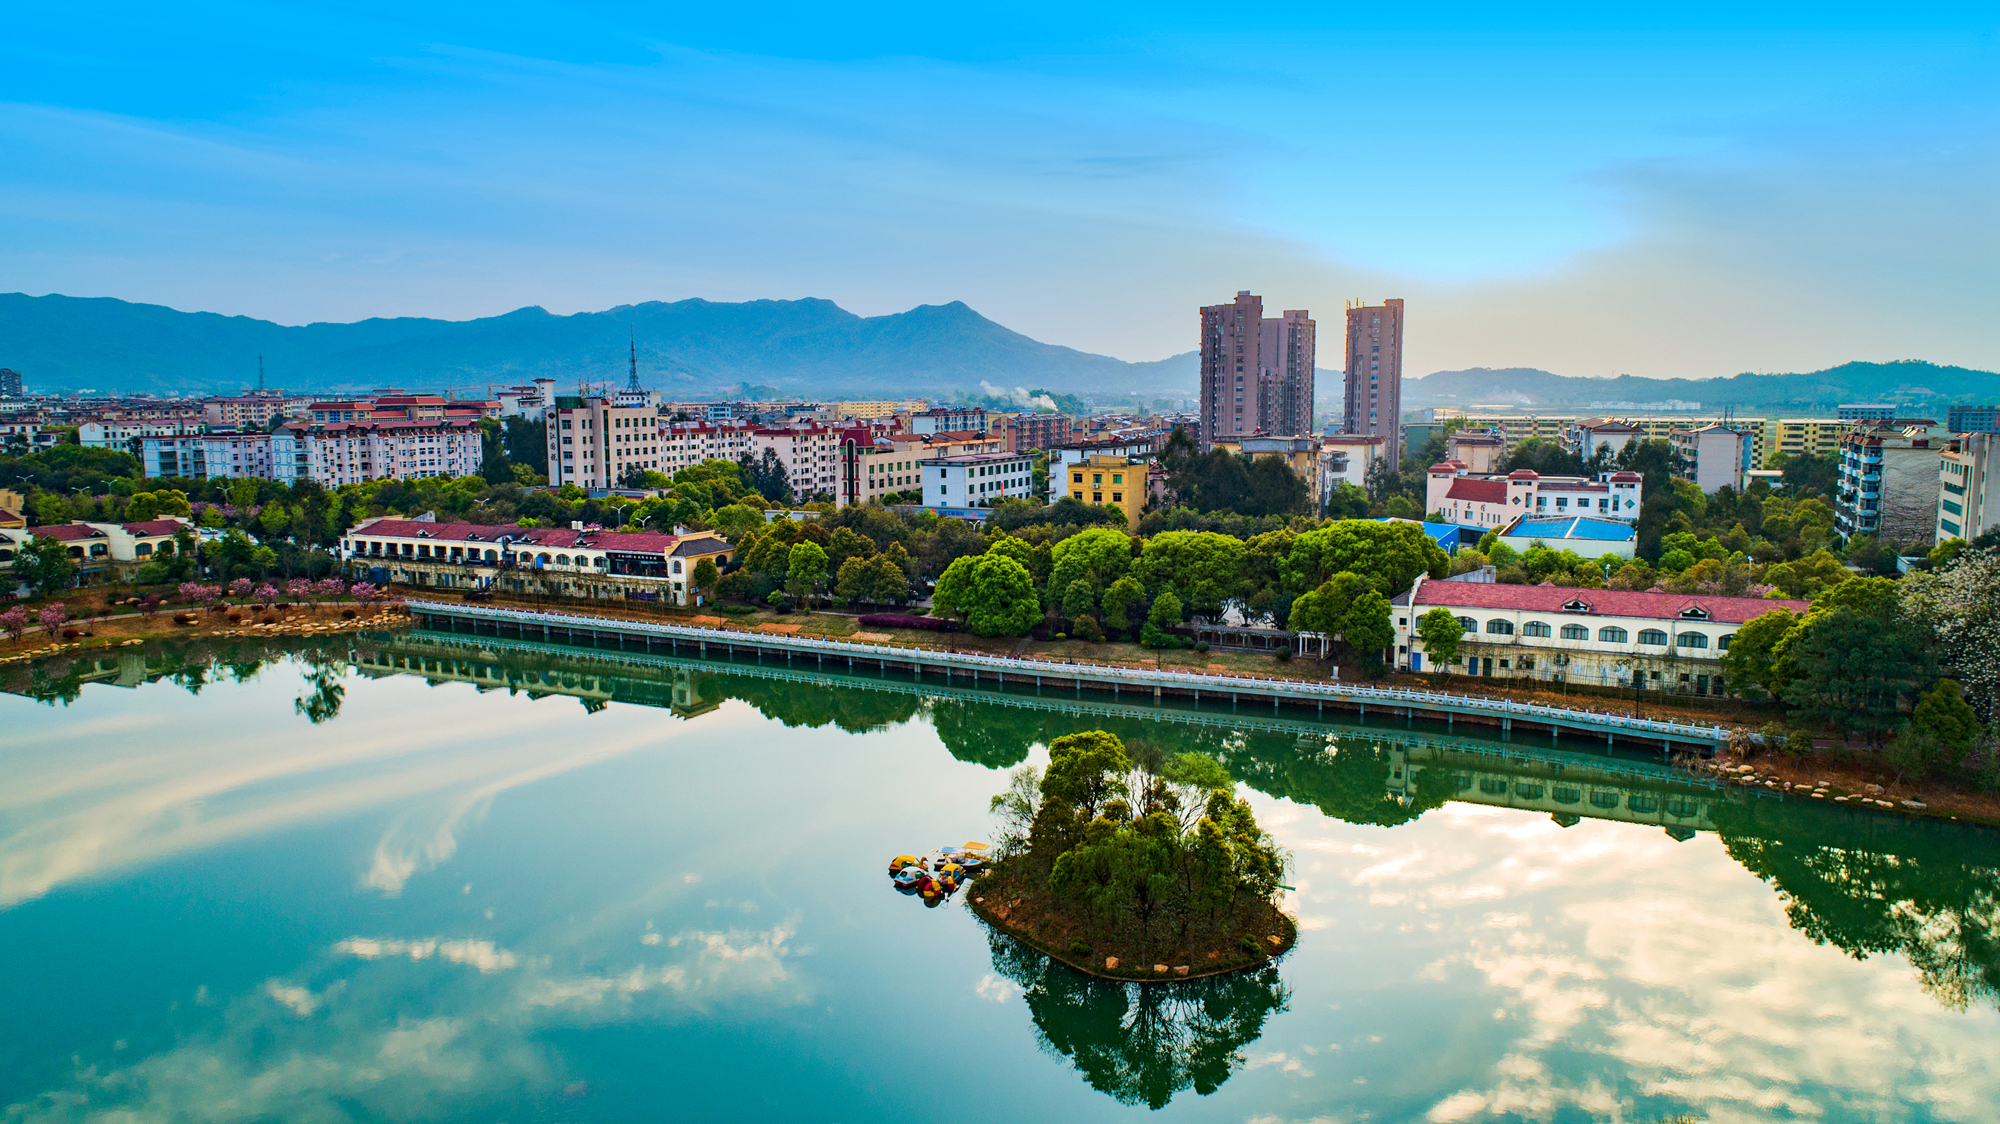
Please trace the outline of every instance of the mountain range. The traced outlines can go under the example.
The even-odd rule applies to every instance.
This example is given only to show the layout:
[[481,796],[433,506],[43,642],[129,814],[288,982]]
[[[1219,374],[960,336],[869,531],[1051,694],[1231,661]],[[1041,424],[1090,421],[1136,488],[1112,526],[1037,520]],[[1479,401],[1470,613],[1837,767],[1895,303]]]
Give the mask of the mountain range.
[[[1086,395],[1194,396],[1198,378],[1194,351],[1138,364],[1043,342],[1012,331],[957,301],[874,317],[858,316],[825,299],[649,302],[563,316],[534,307],[472,320],[388,318],[297,326],[113,299],[0,294],[0,365],[20,370],[31,391],[228,392],[256,385],[260,356],[270,386],[309,391],[356,390],[388,386],[484,393],[486,387],[551,376],[565,387],[584,382],[624,384],[630,346],[636,345],[641,384],[674,397],[707,397],[750,388],[813,397],[1011,393],[1026,386]],[[1803,374],[1745,374],[1710,379],[1578,378],[1531,368],[1445,370],[1405,382],[1403,404],[1624,410],[1677,401],[1713,408],[1823,410],[1841,402],[1886,400],[1917,405],[1952,400],[2000,400],[2000,373],[1913,361],[1855,362]],[[1339,399],[1340,371],[1318,370],[1321,401]]]
[[260,356],[270,386],[314,390],[457,387],[466,391],[551,376],[566,388],[581,381],[626,383],[629,344],[636,344],[641,383],[674,397],[711,395],[750,385],[815,396],[902,394],[938,396],[987,384],[1005,388],[1040,386],[1103,393],[1162,393],[1194,386],[1192,356],[1135,364],[1035,340],[984,318],[962,302],[920,306],[901,313],[863,318],[824,299],[654,302],[559,316],[536,306],[469,321],[399,318],[287,326],[248,317],[189,312],[107,298],[0,294],[0,365],[20,370],[30,390],[231,391],[256,384]]

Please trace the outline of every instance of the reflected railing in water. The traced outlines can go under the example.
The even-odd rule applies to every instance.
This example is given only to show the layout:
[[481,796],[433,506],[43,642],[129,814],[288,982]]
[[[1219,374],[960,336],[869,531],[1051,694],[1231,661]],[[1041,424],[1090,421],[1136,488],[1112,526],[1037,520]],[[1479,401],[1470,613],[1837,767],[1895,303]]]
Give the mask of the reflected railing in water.
[[303,673],[296,711],[312,722],[336,721],[345,696],[341,675],[414,676],[530,695],[575,697],[590,711],[617,702],[660,708],[690,721],[736,699],[787,725],[865,733],[924,718],[953,757],[998,770],[1026,761],[1033,747],[1078,730],[1105,728],[1124,739],[1211,753],[1247,786],[1354,824],[1394,827],[1453,800],[1548,814],[1565,827],[1590,819],[1656,826],[1678,839],[1714,832],[1735,860],[1785,895],[1790,923],[1802,933],[1861,958],[1891,952],[1908,958],[1934,997],[1951,1007],[2000,1002],[2000,833],[1971,825],[1882,814],[1714,784],[1655,761],[1555,749],[1404,725],[1312,721],[1197,709],[1058,699],[877,677],[798,672],[731,662],[652,657],[650,667],[592,652],[419,632],[345,638],[339,643],[262,638],[146,646],[0,669],[0,689],[65,706],[88,684],[134,687],[165,678],[197,693],[212,681],[250,678],[287,659]]

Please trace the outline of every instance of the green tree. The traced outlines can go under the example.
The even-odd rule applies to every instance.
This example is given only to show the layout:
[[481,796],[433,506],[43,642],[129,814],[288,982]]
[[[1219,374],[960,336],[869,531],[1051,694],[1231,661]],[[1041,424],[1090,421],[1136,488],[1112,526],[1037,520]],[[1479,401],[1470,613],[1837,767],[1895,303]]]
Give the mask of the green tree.
[[738,544],[747,532],[765,527],[766,520],[762,509],[742,504],[731,504],[716,510],[708,522],[712,528],[721,532],[732,545]]
[[828,556],[826,551],[815,543],[807,541],[794,544],[788,553],[787,576],[789,587],[798,597],[809,597],[826,581],[828,569]]
[[1167,630],[1181,623],[1184,608],[1179,599],[1170,589],[1163,592],[1154,600],[1142,629],[1141,642],[1149,647],[1166,647],[1174,642]]
[[1145,590],[1143,584],[1136,578],[1128,574],[1115,582],[1105,592],[1102,599],[1105,625],[1116,632],[1125,633],[1135,624],[1130,614],[1132,609],[1143,604],[1145,600]]
[[1082,579],[1094,592],[1106,589],[1126,574],[1132,565],[1132,539],[1121,531],[1100,527],[1082,531],[1055,544],[1052,551],[1052,569],[1048,580],[1049,588],[1056,597],[1066,597],[1073,583]]
[[1417,622],[1417,633],[1421,640],[1426,660],[1441,670],[1458,662],[1460,642],[1464,634],[1464,627],[1446,607],[1438,606],[1425,613]]
[[703,593],[713,596],[720,581],[719,569],[712,557],[703,557],[694,565],[689,585],[689,604],[698,604]]
[[1886,621],[1844,605],[1827,612],[1815,612],[1780,644],[1774,675],[1785,680],[1779,696],[1801,716],[1844,730],[1859,729],[1876,736],[1897,724],[1901,698],[1918,692],[1930,676],[1932,653],[1920,629],[1900,618]]
[[1777,650],[1781,641],[1799,625],[1803,618],[1786,609],[1774,609],[1742,624],[1731,638],[1729,649],[1721,655],[1721,669],[1729,684],[1740,694],[1748,695],[1753,688],[1776,695],[1781,685],[1774,677]]
[[908,583],[906,575],[885,553],[866,558],[852,557],[840,568],[836,589],[838,596],[850,602],[858,601],[879,604],[903,601],[907,595]]
[[1419,524],[1345,520],[1299,535],[1281,568],[1288,588],[1299,590],[1313,589],[1340,572],[1362,575],[1378,591],[1391,596],[1409,587],[1420,572],[1440,579],[1449,573],[1449,557]]
[[20,550],[13,563],[13,576],[33,588],[38,596],[47,597],[69,586],[76,576],[77,568],[66,544],[54,538],[37,535]]
[[1964,760],[1976,743],[1982,731],[1977,714],[1964,699],[1961,685],[1950,679],[1941,679],[1917,703],[1906,733],[1930,740],[1940,746],[1943,764],[1954,766]]
[[1157,599],[1171,593],[1175,600],[1177,622],[1183,610],[1205,616],[1220,614],[1226,602],[1240,595],[1246,547],[1243,541],[1227,534],[1196,531],[1170,531],[1157,534],[1146,542],[1141,554],[1133,565],[1133,573]]
[[1041,611],[1028,570],[1012,558],[1001,555],[964,556],[952,562],[938,580],[932,600],[938,614],[962,618],[973,633],[984,636],[1024,634],[1041,620]]

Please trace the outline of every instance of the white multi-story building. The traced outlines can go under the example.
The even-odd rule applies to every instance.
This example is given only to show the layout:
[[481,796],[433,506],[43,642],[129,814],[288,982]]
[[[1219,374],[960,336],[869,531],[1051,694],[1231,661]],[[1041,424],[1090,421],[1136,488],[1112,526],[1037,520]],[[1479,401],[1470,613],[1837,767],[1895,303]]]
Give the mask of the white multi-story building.
[[1989,485],[1989,472],[2000,453],[2000,433],[1976,432],[1952,438],[1940,452],[1937,523],[1934,542],[1940,545],[1952,539],[1973,540],[2000,526],[2000,488]]
[[840,503],[842,466],[841,441],[842,430],[814,425],[803,425],[780,428],[761,428],[751,431],[749,453],[754,460],[761,460],[766,451],[773,453],[784,467],[795,499],[804,503],[822,495]]
[[146,436],[170,436],[193,435],[201,432],[202,425],[192,422],[88,422],[78,426],[78,443],[84,447],[130,451],[135,441]]
[[1725,486],[1740,489],[1744,483],[1744,474],[1758,467],[1754,459],[1756,432],[1745,429],[1727,428],[1719,423],[1694,428],[1674,430],[1670,438],[1673,449],[1681,456],[1680,477],[1694,483],[1705,493],[1712,493]]
[[988,427],[987,412],[982,406],[937,406],[920,413],[912,413],[910,424],[911,432],[917,434],[977,432],[986,432]]
[[[688,604],[694,567],[705,557],[724,565],[733,553],[727,540],[710,531],[679,535],[654,532],[607,531],[596,527],[544,528],[426,521],[377,517],[360,522],[347,532],[337,548],[340,558],[369,567],[379,580],[454,588],[508,588],[531,592],[585,593],[595,596],[638,595],[646,599],[662,598],[674,604]],[[585,587],[578,584],[581,579],[602,579]]]
[[[1485,677],[1559,679],[1571,682],[1705,695],[1728,693],[1719,665],[1738,626],[1776,608],[1804,614],[1811,604],[1801,601],[1437,580],[1420,576],[1411,589],[1391,600],[1396,666],[1413,671],[1448,671]],[[1416,628],[1424,615],[1438,606],[1451,611],[1463,630],[1457,665],[1432,666]]]
[[1345,483],[1364,488],[1370,465],[1383,459],[1387,438],[1381,435],[1327,435],[1319,438],[1320,448],[1318,463],[1320,478],[1319,494],[1323,500],[1332,496],[1339,484]]
[[1858,426],[1842,437],[1835,501],[1835,528],[1843,538],[1865,534],[1906,547],[1933,540],[1938,524],[1940,450],[1946,444],[1927,423],[1898,427],[1892,424]]
[[506,387],[496,392],[493,399],[498,403],[500,417],[520,417],[532,420],[542,417],[548,405],[555,396],[556,380],[547,378],[533,380],[532,385]]
[[543,413],[547,425],[549,484],[575,484],[586,489],[614,487],[630,469],[663,470],[663,435],[657,410],[650,406],[620,406],[603,397],[556,396]]
[[1472,476],[1462,462],[1446,461],[1429,468],[1425,512],[1441,514],[1446,522],[1493,528],[1504,526],[1520,515],[1588,515],[1631,522],[1638,519],[1643,478],[1636,472],[1623,471],[1604,474],[1596,480],[1570,476],[1544,476],[1525,468],[1503,476]]
[[269,434],[193,433],[167,436],[153,435],[139,437],[142,472],[147,478],[176,477],[195,479],[224,478],[252,478],[290,481],[296,477],[294,456],[279,456],[273,445],[281,445],[284,453],[289,454],[292,445],[289,436],[281,442]]
[[989,506],[996,500],[1008,497],[1028,498],[1032,493],[1032,458],[1023,453],[989,452],[927,459],[918,462],[921,474],[924,506],[934,508],[967,508]]
[[670,475],[676,470],[718,459],[737,461],[749,450],[754,427],[695,423],[664,423],[659,438],[661,471]]

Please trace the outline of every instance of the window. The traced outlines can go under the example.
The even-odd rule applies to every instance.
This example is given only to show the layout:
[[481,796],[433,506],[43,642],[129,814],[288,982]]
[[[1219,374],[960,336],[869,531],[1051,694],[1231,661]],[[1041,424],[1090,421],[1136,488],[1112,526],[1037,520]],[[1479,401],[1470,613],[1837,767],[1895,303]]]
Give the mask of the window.
[[1630,636],[1625,628],[1614,626],[1607,626],[1599,629],[1598,636],[1599,641],[1605,643],[1623,644],[1628,642]]
[[1656,629],[1646,629],[1640,631],[1638,635],[1638,643],[1644,645],[1652,645],[1663,646],[1667,644],[1667,635],[1664,631]]
[[1718,641],[1717,646],[1719,650],[1727,651],[1733,638],[1733,634],[1729,634],[1721,637]]
[[1679,633],[1676,638],[1677,647],[1696,649],[1705,649],[1710,645],[1707,635],[1702,633],[1690,631]]
[[1615,791],[1596,790],[1590,793],[1590,802],[1593,806],[1604,809],[1616,809],[1620,803],[1620,794]]
[[1486,629],[1487,634],[1502,635],[1512,635],[1515,631],[1512,622],[1502,619],[1495,618],[1487,622]]
[[1589,627],[1579,624],[1566,624],[1560,628],[1560,637],[1565,640],[1588,640],[1590,635]]
[[1465,633],[1478,633],[1478,625],[1476,621],[1467,617],[1459,617],[1455,618]]
[[1522,625],[1521,632],[1522,636],[1546,638],[1551,635],[1551,628],[1548,624],[1538,621],[1530,621]]

